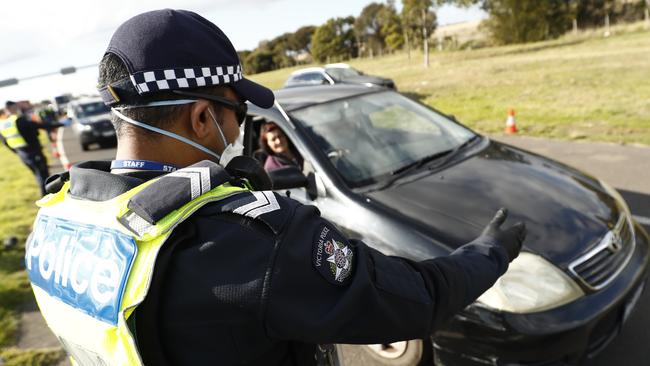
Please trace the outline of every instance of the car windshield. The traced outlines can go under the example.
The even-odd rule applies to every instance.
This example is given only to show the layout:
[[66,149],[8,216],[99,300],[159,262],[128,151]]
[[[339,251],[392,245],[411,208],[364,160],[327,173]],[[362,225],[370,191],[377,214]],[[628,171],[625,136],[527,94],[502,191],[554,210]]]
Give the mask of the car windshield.
[[70,102],[70,98],[67,96],[56,96],[55,98],[55,102],[58,104],[63,104],[68,103]]
[[344,80],[346,79],[355,77],[360,75],[359,72],[354,69],[350,68],[332,67],[333,68],[328,68],[327,67],[326,72],[334,78],[340,80]]
[[106,113],[110,112],[110,108],[100,101],[91,103],[82,104],[77,107],[77,114],[79,118],[87,117]]
[[444,116],[395,92],[388,91],[368,94],[307,107],[293,111],[291,115],[302,123],[315,142],[348,184],[352,187],[358,187],[393,178],[394,173],[419,161],[452,151],[467,142],[475,136],[473,132]]

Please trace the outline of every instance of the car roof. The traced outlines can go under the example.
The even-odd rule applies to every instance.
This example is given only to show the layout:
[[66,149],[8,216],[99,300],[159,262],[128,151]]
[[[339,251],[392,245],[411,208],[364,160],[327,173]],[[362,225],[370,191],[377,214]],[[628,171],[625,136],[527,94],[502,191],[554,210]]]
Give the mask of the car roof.
[[353,68],[349,65],[344,63],[334,63],[330,64],[327,64],[322,67],[309,67],[297,70],[291,73],[291,76],[294,76],[310,72],[325,72],[327,68],[343,68],[348,69]]
[[326,70],[322,67],[307,67],[309,68],[305,68],[297,70],[291,73],[291,76],[299,75],[304,73],[313,72],[323,72]]
[[377,87],[369,87],[364,85],[354,84],[336,84],[334,85],[325,85],[299,86],[285,89],[281,89],[274,92],[277,101],[285,110],[289,111],[297,109],[308,105],[325,103],[333,100],[345,98],[385,89]]
[[72,101],[71,104],[76,105],[82,105],[94,103],[99,102],[103,102],[103,100],[99,97],[84,97],[86,98],[82,98]]
[[331,64],[327,64],[323,67],[326,68],[343,68],[350,69],[351,67],[351,66],[345,63],[333,63]]

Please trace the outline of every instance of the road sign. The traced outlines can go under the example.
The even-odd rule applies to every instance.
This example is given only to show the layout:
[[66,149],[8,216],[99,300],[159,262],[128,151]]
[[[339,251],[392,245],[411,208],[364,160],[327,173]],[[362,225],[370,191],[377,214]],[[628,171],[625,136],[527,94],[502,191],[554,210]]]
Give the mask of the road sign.
[[73,66],[69,66],[71,67],[65,67],[60,70],[60,73],[63,75],[71,74],[76,72],[76,68]]
[[1,80],[0,83],[0,87],[3,87],[10,86],[18,84],[18,79],[16,78],[11,78],[9,79]]

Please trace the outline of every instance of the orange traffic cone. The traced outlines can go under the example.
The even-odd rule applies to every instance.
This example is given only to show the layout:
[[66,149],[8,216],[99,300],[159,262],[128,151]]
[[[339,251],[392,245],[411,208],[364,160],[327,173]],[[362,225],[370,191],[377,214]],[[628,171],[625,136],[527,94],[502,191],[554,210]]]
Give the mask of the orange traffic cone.
[[512,108],[508,110],[508,115],[506,123],[505,133],[508,134],[513,134],[517,133],[517,129],[515,117],[515,112]]

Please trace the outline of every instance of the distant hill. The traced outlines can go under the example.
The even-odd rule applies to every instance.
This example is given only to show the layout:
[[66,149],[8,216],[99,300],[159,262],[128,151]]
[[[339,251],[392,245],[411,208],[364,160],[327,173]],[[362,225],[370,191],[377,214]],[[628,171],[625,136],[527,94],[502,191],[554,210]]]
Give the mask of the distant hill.
[[480,20],[477,21],[463,22],[440,26],[436,30],[432,36],[433,40],[444,39],[447,37],[455,38],[459,44],[462,44],[472,40],[485,40],[488,36],[485,32],[480,30],[479,26],[481,22]]

